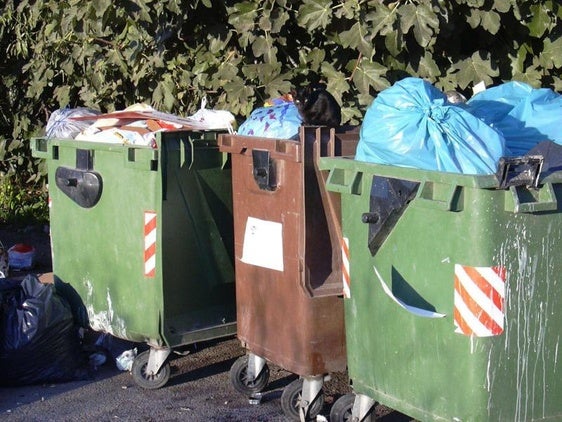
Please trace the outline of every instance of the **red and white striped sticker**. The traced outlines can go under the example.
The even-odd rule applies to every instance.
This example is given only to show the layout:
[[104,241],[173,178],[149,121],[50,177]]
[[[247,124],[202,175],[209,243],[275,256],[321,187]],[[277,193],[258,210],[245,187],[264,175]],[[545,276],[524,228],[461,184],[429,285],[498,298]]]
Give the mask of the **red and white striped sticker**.
[[342,273],[343,291],[343,295],[346,299],[351,297],[350,288],[350,271],[349,248],[349,241],[347,237],[343,237],[341,244],[342,254]]
[[506,272],[505,267],[472,267],[455,264],[454,303],[454,322],[457,333],[479,337],[497,336],[503,332],[505,314],[504,309]]
[[145,277],[155,277],[156,257],[156,245],[157,225],[156,212],[152,211],[145,211],[144,214],[144,273]]

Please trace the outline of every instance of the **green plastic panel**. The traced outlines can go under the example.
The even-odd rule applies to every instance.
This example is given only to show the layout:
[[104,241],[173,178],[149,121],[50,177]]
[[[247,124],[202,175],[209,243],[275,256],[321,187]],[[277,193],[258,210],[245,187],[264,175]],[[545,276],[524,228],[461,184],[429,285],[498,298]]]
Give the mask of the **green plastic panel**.
[[[224,154],[218,151],[215,132],[178,131],[158,133],[156,149],[132,146],[59,139],[38,138],[31,140],[33,155],[47,160],[49,172],[50,219],[54,275],[59,288],[74,292],[81,302],[77,311],[93,329],[133,341],[145,342],[157,346],[176,346],[236,333],[234,285],[231,171]],[[84,207],[72,196],[64,193],[65,185],[74,185],[76,181],[56,181],[56,170],[60,167],[95,172],[101,178],[101,197],[93,207]]]
[[[541,181],[537,190],[520,187],[498,189],[492,176],[449,175],[442,173],[364,163],[342,158],[321,159],[321,167],[330,171],[327,189],[341,193],[343,237],[349,241],[350,297],[345,300],[345,320],[349,375],[355,391],[422,421],[518,421],[562,419],[562,383],[559,350],[562,328],[562,244],[562,187],[560,173]],[[485,334],[478,331],[462,334],[455,324],[455,314],[461,312],[460,301],[455,301],[455,277],[460,267],[489,269],[494,267],[503,278],[503,298],[488,292],[483,295],[500,303],[499,317],[504,327]],[[374,175],[420,182],[416,195],[405,207],[380,246],[373,253],[369,248],[369,224],[362,223],[362,214],[370,212],[371,187]]]

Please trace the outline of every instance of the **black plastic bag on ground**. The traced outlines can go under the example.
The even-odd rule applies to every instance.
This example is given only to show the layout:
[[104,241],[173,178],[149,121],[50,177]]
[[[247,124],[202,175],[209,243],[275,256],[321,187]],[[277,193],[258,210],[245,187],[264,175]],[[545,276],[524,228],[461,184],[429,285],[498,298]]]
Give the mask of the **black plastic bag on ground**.
[[0,280],[0,374],[0,385],[7,386],[25,385],[49,382],[61,382],[83,378],[84,370],[84,359],[76,326],[69,306],[63,298],[56,294],[53,285],[41,283],[34,275],[28,275],[21,283],[8,279]]

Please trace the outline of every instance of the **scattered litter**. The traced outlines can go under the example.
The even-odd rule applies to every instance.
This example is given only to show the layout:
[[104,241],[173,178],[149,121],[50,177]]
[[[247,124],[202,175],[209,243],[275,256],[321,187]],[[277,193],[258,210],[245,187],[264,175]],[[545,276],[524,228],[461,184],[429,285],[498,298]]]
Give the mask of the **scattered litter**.
[[117,368],[123,371],[130,371],[132,367],[135,358],[137,354],[137,349],[135,348],[133,349],[124,351],[123,353],[116,358],[116,364]]
[[139,344],[133,342],[115,337],[107,333],[100,333],[94,344],[95,347],[100,348],[106,351],[108,356],[114,359],[116,365],[119,370],[126,371],[130,371],[133,361],[137,354],[137,347],[133,347]]
[[26,244],[22,243],[17,243],[8,249],[9,261],[9,267],[16,270],[31,269],[34,265],[35,248],[31,245]]
[[263,395],[261,392],[256,392],[251,395],[248,400],[249,404],[254,405],[259,405],[261,402]]
[[107,359],[105,353],[99,352],[98,352],[91,354],[89,357],[89,364],[93,369],[97,369],[97,368],[105,363]]

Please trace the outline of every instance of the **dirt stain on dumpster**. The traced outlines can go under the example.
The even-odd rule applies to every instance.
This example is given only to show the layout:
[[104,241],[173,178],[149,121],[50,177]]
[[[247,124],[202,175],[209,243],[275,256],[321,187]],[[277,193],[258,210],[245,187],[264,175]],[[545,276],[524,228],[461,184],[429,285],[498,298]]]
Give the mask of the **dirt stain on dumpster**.
[[[552,381],[552,374],[556,372],[559,336],[552,337],[553,327],[560,322],[549,319],[556,314],[557,288],[557,259],[552,252],[557,250],[556,243],[561,233],[552,233],[551,224],[544,228],[547,235],[530,230],[527,224],[512,222],[512,228],[508,223],[507,232],[518,233],[502,243],[498,257],[500,265],[505,265],[507,270],[506,297],[506,328],[501,350],[497,350],[499,343],[495,343],[489,350],[488,359],[487,390],[493,393],[498,387],[493,385],[496,377],[496,382],[501,383],[504,390],[508,383],[515,397],[514,420],[527,420],[531,418],[548,416],[549,385]],[[491,393],[488,407],[492,406],[493,397]]]
[[112,299],[108,287],[106,291],[106,309],[98,312],[94,309],[94,289],[90,280],[85,280],[83,281],[87,289],[87,302],[85,306],[88,314],[90,325],[93,330],[107,333],[120,338],[126,338],[126,324],[122,319],[115,316],[112,303]]

